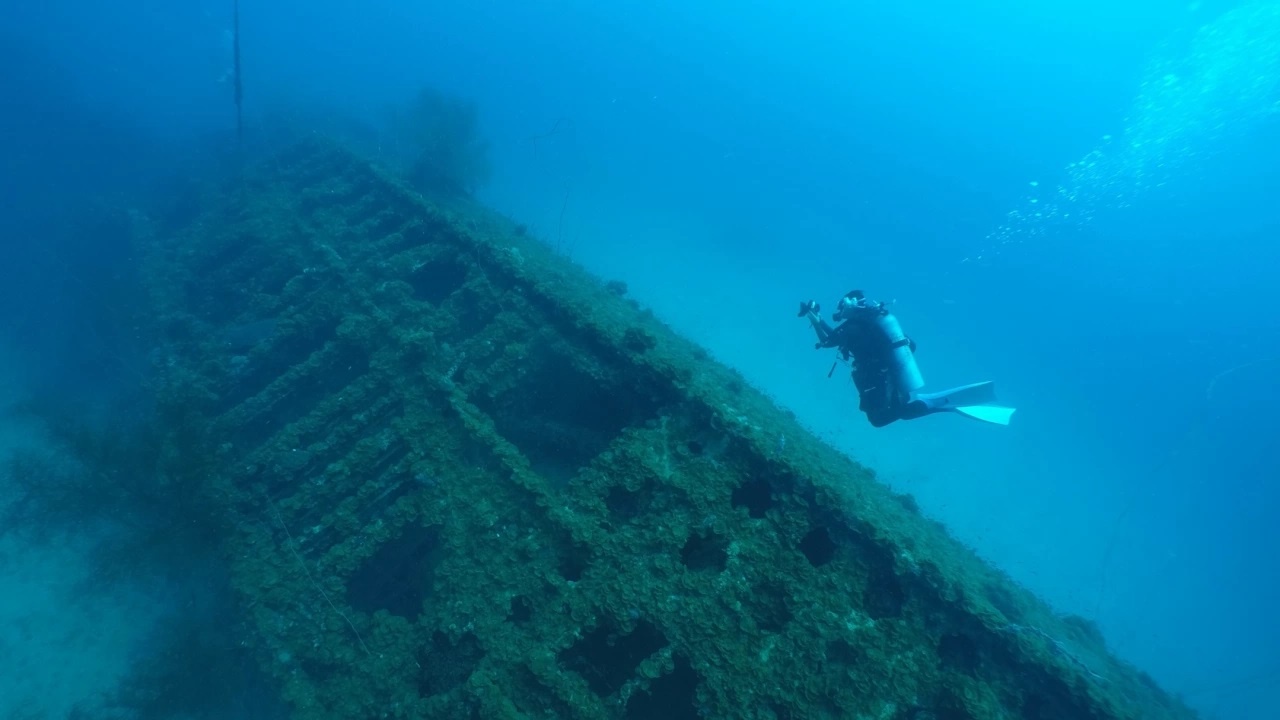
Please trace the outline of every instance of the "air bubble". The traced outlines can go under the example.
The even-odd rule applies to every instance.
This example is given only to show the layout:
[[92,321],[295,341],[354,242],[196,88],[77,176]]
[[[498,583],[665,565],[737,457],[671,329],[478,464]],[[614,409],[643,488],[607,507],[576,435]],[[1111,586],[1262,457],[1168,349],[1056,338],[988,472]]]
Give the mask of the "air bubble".
[[[1183,55],[1158,57],[1151,65],[1127,115],[1121,142],[1113,144],[1113,134],[1103,134],[1097,148],[1067,165],[1056,195],[1039,204],[1037,197],[1028,200],[1040,206],[1035,214],[1011,210],[1003,224],[986,237],[987,244],[1016,242],[1049,235],[1049,229],[1071,231],[1089,224],[1101,209],[1129,209],[1144,191],[1165,186],[1187,167],[1214,154],[1224,141],[1252,132],[1280,108],[1280,15],[1271,3],[1254,3],[1228,12],[1200,28]],[[1028,182],[1035,189],[1040,181]]]

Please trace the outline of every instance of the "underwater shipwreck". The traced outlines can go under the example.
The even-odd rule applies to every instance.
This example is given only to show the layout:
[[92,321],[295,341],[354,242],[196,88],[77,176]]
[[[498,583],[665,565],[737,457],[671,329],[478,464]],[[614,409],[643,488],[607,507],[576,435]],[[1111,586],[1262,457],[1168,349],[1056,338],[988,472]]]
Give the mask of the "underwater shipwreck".
[[298,718],[852,718],[884,720],[1158,720],[1196,717],[1142,672],[1111,655],[1091,622],[1059,614],[978,557],[859,465],[807,432],[788,412],[628,298],[624,286],[594,277],[498,214],[470,204],[429,199],[338,145],[310,139],[258,165],[207,198],[184,226],[150,234],[141,241],[162,355],[158,394],[174,451],[207,476],[203,491],[222,520],[224,547],[253,656]]

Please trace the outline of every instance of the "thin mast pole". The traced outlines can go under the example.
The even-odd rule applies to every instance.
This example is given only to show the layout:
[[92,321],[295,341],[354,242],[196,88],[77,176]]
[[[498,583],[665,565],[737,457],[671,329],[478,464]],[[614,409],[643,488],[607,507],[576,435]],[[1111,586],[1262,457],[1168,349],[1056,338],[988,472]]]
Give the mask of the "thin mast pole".
[[241,64],[240,55],[239,3],[239,0],[233,0],[234,73],[234,89],[236,109],[237,136],[239,144],[243,146],[242,99]]

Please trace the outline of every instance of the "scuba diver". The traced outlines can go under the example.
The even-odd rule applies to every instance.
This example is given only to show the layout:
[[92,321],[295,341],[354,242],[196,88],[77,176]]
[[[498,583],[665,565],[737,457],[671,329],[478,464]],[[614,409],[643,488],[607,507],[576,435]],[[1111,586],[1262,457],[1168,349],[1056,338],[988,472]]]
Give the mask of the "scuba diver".
[[898,420],[909,420],[940,412],[955,412],[974,419],[1007,426],[1015,409],[991,404],[995,402],[994,382],[981,382],[931,394],[918,393],[925,383],[914,357],[916,345],[903,331],[896,317],[888,311],[885,303],[868,301],[861,290],[853,290],[840,299],[832,319],[842,323],[833,328],[822,319],[819,306],[815,301],[801,302],[798,317],[807,317],[817,333],[818,341],[814,348],[837,348],[841,358],[853,364],[852,378],[860,396],[860,408],[874,427],[882,427]]

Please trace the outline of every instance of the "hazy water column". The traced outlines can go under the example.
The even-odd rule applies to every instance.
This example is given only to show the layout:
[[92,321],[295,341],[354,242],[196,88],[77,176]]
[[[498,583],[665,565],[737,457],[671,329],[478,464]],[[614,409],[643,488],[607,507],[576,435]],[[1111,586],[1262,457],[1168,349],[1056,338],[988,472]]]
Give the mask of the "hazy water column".
[[1196,30],[1189,41],[1167,42],[1147,72],[1120,134],[1104,136],[1092,151],[1066,167],[1061,182],[1054,188],[1032,181],[1023,200],[986,239],[980,251],[964,258],[965,262],[982,260],[1000,252],[1004,246],[1042,237],[1048,232],[1079,227],[1092,221],[1098,211],[1126,208],[1143,192],[1160,186],[1216,151],[1223,141],[1246,135],[1280,111],[1280,1],[1268,0],[1249,4],[1226,13]]

